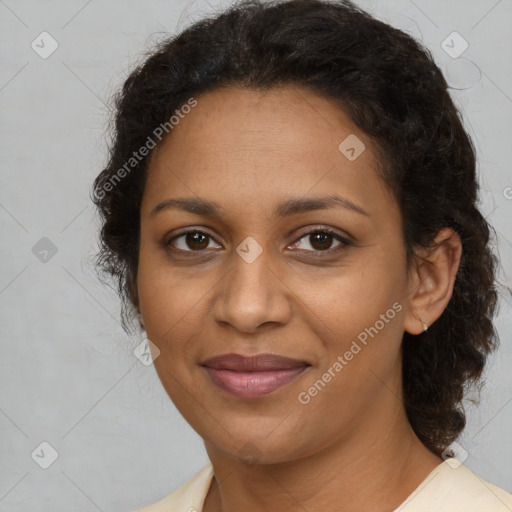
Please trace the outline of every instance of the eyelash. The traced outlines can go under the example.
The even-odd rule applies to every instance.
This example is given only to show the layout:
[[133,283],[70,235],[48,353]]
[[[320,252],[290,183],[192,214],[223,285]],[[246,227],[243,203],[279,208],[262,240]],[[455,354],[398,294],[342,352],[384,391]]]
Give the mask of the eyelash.
[[[338,246],[324,250],[298,250],[317,254],[319,255],[314,257],[322,257],[323,254],[327,254],[331,255],[339,251],[343,250],[352,245],[352,242],[335,231],[329,228],[317,228],[303,234],[294,242],[290,245],[294,245],[306,237],[316,234],[328,234],[341,243]],[[206,236],[213,241],[213,237],[207,233],[198,229],[192,229],[187,231],[182,232],[170,239],[164,244],[166,248],[171,247],[172,242],[180,238],[189,234],[196,234],[198,233]],[[193,251],[194,250],[186,250],[174,248],[175,251],[179,251],[183,253],[187,253],[198,254],[206,251],[205,249]]]

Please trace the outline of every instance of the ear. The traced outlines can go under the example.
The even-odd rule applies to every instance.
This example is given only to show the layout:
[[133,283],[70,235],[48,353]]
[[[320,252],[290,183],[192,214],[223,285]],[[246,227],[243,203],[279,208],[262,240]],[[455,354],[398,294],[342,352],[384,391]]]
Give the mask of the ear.
[[432,325],[441,315],[445,309],[452,295],[456,276],[459,266],[462,253],[462,245],[459,235],[453,230],[449,228],[444,228],[436,235],[434,247],[429,249],[421,248],[416,253],[409,276],[409,301],[404,323],[404,329],[411,334],[420,334],[424,329],[422,321],[428,326]]

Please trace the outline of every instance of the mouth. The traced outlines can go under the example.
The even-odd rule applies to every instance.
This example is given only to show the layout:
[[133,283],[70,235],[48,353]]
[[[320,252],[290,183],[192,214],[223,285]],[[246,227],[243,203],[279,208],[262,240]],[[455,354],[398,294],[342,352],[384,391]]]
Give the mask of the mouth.
[[282,387],[298,378],[311,365],[307,362],[271,354],[263,354],[247,357],[237,354],[224,354],[204,361],[201,365],[205,370],[214,384],[233,395],[240,397],[254,397],[268,394]]

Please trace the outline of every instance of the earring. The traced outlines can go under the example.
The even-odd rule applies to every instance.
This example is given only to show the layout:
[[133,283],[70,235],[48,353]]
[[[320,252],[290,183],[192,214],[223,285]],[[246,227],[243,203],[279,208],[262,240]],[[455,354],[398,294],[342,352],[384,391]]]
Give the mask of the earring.
[[424,332],[427,332],[428,328],[428,327],[422,319],[421,318],[421,322],[423,326],[424,330]]

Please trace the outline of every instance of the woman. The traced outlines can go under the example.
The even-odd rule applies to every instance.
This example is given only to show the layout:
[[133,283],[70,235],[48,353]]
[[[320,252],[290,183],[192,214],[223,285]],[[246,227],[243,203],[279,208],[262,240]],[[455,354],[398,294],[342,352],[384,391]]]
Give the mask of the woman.
[[136,314],[147,335],[156,370],[172,402],[203,439],[211,463],[186,484],[143,511],[416,511],[512,511],[512,496],[462,466],[465,453],[454,442],[466,424],[461,402],[466,386],[479,380],[488,354],[498,345],[493,322],[497,296],[494,284],[496,260],[489,247],[490,228],[478,209],[474,151],[443,77],[428,51],[406,34],[375,19],[347,1],[306,0],[263,2],[241,2],[215,17],[197,23],[161,45],[130,75],[118,97],[114,140],[109,163],[95,181],[94,200],[104,218],[98,267],[116,278],[124,301],[123,320],[127,331]]

